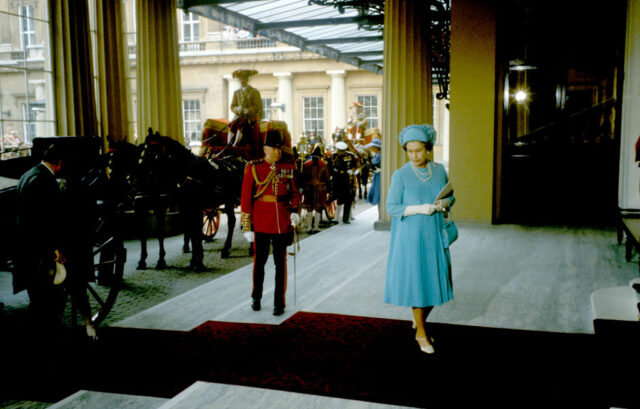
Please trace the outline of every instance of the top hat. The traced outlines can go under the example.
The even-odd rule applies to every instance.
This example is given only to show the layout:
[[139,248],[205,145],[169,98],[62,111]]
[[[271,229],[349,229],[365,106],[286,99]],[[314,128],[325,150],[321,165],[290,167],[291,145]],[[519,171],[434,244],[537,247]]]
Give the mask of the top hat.
[[237,69],[232,73],[232,77],[234,78],[243,79],[248,78],[259,73],[255,70],[251,69]]
[[266,135],[264,146],[268,146],[273,148],[277,148],[281,149],[283,145],[283,141],[279,131],[275,130],[269,130]]

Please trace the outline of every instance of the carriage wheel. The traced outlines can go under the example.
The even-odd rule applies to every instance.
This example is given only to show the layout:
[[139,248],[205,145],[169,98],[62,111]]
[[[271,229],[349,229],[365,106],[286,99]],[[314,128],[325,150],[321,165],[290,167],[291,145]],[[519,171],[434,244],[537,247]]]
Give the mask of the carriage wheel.
[[97,274],[97,281],[91,281],[87,282],[87,293],[92,314],[92,321],[94,326],[98,326],[106,317],[111,310],[122,286],[124,266],[126,259],[126,249],[121,241],[110,235],[109,237],[95,245],[93,253],[94,259],[94,267]]
[[337,207],[337,200],[332,201],[326,205],[325,209],[325,213],[326,215],[329,220],[333,220],[335,218]]
[[210,241],[214,238],[219,228],[220,224],[220,211],[217,209],[205,209],[203,212],[203,221],[202,232],[205,240]]

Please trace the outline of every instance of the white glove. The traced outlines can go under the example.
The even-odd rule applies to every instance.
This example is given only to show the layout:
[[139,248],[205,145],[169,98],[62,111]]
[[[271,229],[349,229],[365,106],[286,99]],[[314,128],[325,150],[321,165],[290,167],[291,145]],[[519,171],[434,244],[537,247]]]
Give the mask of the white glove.
[[248,114],[249,113],[249,109],[248,108],[244,108],[243,111],[244,114]]
[[438,209],[438,211],[443,211],[450,206],[450,204],[451,200],[448,198],[443,198],[445,199],[440,199],[435,202],[434,204]]
[[432,215],[436,210],[436,206],[429,204],[423,204],[419,205],[410,205],[406,207],[403,216],[408,216],[420,214]]
[[294,227],[298,225],[299,224],[301,219],[300,220],[300,215],[297,213],[293,213],[290,215],[290,219]]
[[423,205],[420,205],[422,214],[430,215],[434,214],[437,210],[437,208],[435,205],[431,204],[422,204]]
[[255,236],[253,231],[247,231],[249,232],[244,232],[243,234],[247,241],[250,242],[250,243],[255,241]]
[[352,175],[353,175],[353,170],[349,169],[348,171],[347,169],[347,174]]
[[357,169],[354,174],[357,175],[360,173],[360,169]]
[[408,205],[405,209],[403,215],[404,216],[408,216],[420,214],[421,205]]

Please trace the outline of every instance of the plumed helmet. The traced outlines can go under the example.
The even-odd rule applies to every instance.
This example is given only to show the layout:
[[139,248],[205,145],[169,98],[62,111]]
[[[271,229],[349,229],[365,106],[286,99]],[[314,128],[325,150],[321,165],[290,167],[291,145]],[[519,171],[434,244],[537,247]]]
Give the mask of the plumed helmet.
[[405,146],[407,142],[414,141],[420,141],[424,143],[429,143],[434,144],[436,139],[436,131],[433,126],[428,124],[422,125],[410,125],[404,128],[400,133],[398,137],[399,139],[399,143],[403,146]]

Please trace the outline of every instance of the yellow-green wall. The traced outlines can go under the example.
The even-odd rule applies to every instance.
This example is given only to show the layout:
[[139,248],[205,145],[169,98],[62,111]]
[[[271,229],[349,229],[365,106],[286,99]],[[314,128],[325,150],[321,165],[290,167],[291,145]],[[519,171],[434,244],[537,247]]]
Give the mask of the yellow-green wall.
[[492,219],[494,151],[495,91],[495,20],[496,12],[494,0],[454,0],[452,6],[451,51],[450,74],[451,87],[450,112],[450,178],[454,187],[456,202],[453,215],[456,220],[466,222],[491,223]]

